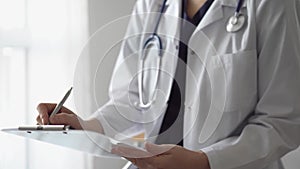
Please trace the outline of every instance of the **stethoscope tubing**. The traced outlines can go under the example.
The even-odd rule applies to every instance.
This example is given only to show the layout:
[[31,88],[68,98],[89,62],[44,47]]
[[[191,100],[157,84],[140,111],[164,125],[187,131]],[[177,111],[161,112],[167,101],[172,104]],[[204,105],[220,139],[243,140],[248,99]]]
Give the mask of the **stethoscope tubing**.
[[[159,41],[157,45],[159,50],[159,59],[157,64],[159,69],[161,65],[161,61],[163,53],[163,46],[162,41],[158,34],[157,35],[158,28],[167,4],[167,0],[164,0],[161,7],[159,16],[158,16],[154,30],[150,36],[146,40],[143,46],[143,50],[142,50],[140,59],[140,63],[139,67],[142,72],[139,73],[142,75],[139,75],[138,80],[139,104],[137,101],[136,106],[140,109],[146,109],[150,108],[153,102],[153,95],[150,99],[149,97],[150,100],[146,103],[143,98],[144,96],[143,86],[144,76],[144,71],[150,71],[148,70],[143,70],[144,68],[144,61],[146,60],[146,56],[145,52],[151,44],[151,42]],[[244,0],[238,0],[237,6],[235,10],[235,13],[228,22],[227,29],[228,32],[235,32],[241,29],[242,25],[243,25],[245,20],[245,16],[242,14],[240,12],[244,2]],[[160,76],[160,73],[157,73],[156,77],[155,88],[156,88],[158,84],[158,80]]]
[[[160,10],[160,13],[153,31],[149,38],[147,38],[143,46],[143,49],[141,53],[140,64],[140,66],[139,67],[142,72],[140,72],[140,74],[138,78],[138,83],[139,99],[139,103],[137,103],[137,107],[140,109],[146,109],[150,108],[153,102],[153,98],[151,98],[155,96],[152,96],[148,102],[144,102],[144,98],[143,100],[144,94],[143,87],[144,75],[144,71],[151,71],[149,70],[143,70],[144,68],[144,61],[146,60],[146,56],[145,52],[151,44],[151,42],[153,42],[157,41],[158,43],[157,45],[159,52],[158,54],[160,58],[158,60],[158,64],[157,62],[158,68],[158,70],[161,66],[161,58],[163,54],[163,48],[162,41],[158,34],[157,33],[160,22],[164,12],[166,8],[167,0],[164,0],[162,6]],[[158,80],[160,76],[160,73],[157,73],[156,77],[155,88],[156,88],[158,84]]]
[[239,0],[236,8],[235,12],[239,14],[241,10],[242,6],[244,2],[244,0]]
[[155,34],[157,34],[157,32],[159,25],[160,22],[163,14],[166,8],[167,0],[164,0],[163,4],[162,5],[158,19],[156,23],[156,25],[153,32],[153,36]]

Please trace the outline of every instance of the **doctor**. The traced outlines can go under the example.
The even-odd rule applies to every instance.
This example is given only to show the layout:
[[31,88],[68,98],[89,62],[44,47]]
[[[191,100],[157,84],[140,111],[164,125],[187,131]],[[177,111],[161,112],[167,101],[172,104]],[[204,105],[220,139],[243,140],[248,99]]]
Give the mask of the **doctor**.
[[[123,138],[144,132],[146,139],[150,142],[146,146],[149,156],[126,147],[116,147],[113,152],[122,155],[141,169],[282,169],[281,157],[298,147],[300,142],[300,53],[299,28],[295,0],[166,0],[137,0],[115,68],[110,87],[110,101],[100,108],[90,120],[83,120],[67,108],[63,108],[60,113],[49,119],[49,115],[56,105],[42,103],[37,107],[39,114],[37,121],[41,124],[68,124],[77,129],[86,129],[100,132],[115,138]],[[123,79],[121,84],[117,79]]]

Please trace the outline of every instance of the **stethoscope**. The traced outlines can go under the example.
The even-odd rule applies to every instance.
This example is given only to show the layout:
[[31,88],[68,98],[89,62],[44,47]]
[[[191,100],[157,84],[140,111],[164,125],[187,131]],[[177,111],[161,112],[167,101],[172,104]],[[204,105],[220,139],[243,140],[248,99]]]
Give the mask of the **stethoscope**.
[[[145,101],[144,98],[143,79],[144,81],[144,71],[148,71],[144,69],[145,61],[147,53],[147,49],[148,49],[153,46],[157,46],[159,59],[157,61],[156,65],[159,69],[160,67],[163,54],[163,47],[162,40],[157,33],[158,27],[164,12],[166,8],[167,0],[164,0],[160,10],[160,14],[157,19],[154,29],[153,33],[148,37],[143,45],[142,50],[140,56],[138,67],[142,71],[138,73],[138,85],[139,101],[134,103],[137,108],[142,110],[149,109],[153,103],[154,101],[155,95],[150,96],[148,101]],[[246,19],[245,15],[240,12],[243,4],[245,0],[238,0],[238,2],[234,15],[230,17],[227,23],[226,28],[227,32],[232,33],[239,31],[243,26],[245,23]],[[156,77],[154,83],[154,89],[156,89],[158,85],[159,75],[160,77],[160,71],[159,71],[155,73]]]
[[239,31],[244,26],[246,19],[245,15],[240,12],[243,4],[244,2],[244,0],[239,0],[234,14],[232,17],[230,17],[227,23],[226,28],[227,32],[232,33]]
[[[149,109],[153,103],[155,98],[154,94],[150,97],[148,102],[144,100],[143,82],[144,78],[144,71],[150,71],[148,70],[144,70],[144,66],[146,58],[147,53],[147,49],[148,49],[153,46],[157,46],[158,52],[158,56],[159,58],[156,64],[158,69],[159,67],[160,69],[163,52],[163,47],[162,40],[157,33],[158,27],[166,7],[167,1],[168,0],[164,0],[164,1],[160,10],[160,14],[156,22],[156,24],[154,30],[151,35],[147,38],[142,48],[140,60],[139,58],[139,70],[141,70],[142,71],[138,73],[138,85],[139,101],[134,104],[140,109]],[[154,89],[156,89],[158,85],[158,81],[160,73],[160,71],[159,71],[155,73],[156,77],[154,82],[155,84]]]

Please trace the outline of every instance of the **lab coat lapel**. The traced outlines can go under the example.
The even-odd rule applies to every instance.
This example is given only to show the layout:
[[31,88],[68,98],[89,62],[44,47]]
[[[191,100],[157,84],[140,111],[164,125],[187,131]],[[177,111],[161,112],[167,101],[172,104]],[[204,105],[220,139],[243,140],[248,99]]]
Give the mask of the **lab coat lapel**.
[[[204,140],[201,135],[189,134],[190,133],[200,133],[192,130],[202,131],[203,128],[205,135],[207,130],[205,123],[208,117],[209,112],[204,111],[200,112],[199,108],[202,107],[202,109],[206,105],[210,105],[211,103],[205,99],[201,100],[201,98],[206,98],[206,95],[209,95],[211,91],[207,91],[202,89],[209,89],[209,87],[211,80],[205,73],[206,68],[218,63],[218,59],[213,59],[217,54],[218,49],[215,49],[214,42],[209,40],[210,39],[207,34],[205,34],[205,29],[217,22],[221,21],[225,23],[227,22],[229,16],[231,16],[234,14],[237,0],[215,0],[210,8],[207,12],[198,26],[191,37],[188,45],[193,52],[190,53],[188,57],[188,67],[190,68],[190,72],[187,71],[186,100],[184,131],[187,136],[185,142],[186,146],[195,142],[193,141],[199,139],[199,144],[204,144],[209,137],[204,136]],[[232,14],[224,13],[226,7],[230,7],[232,10]],[[226,79],[222,71],[217,77],[222,77],[222,79]],[[218,123],[216,123],[216,126],[210,126],[209,125],[210,129],[216,128]],[[204,33],[198,33],[202,30]],[[218,68],[215,72],[210,73],[217,73]],[[204,96],[205,97],[199,96],[199,94]],[[218,121],[220,116],[217,116]],[[246,3],[242,6],[245,7]],[[224,23],[224,29],[226,28]],[[195,121],[196,118],[199,121]],[[208,131],[214,131],[213,129]],[[211,117],[215,118],[214,116]]]
[[223,12],[221,4],[221,1],[217,0],[215,0],[212,5],[209,9],[205,15],[202,20],[197,27],[195,32],[202,29],[215,22],[223,18]]
[[[236,8],[238,1],[239,0],[215,0],[210,8],[207,12],[205,16],[204,16],[202,20],[199,24],[195,32],[201,30],[219,20],[224,18],[223,7],[231,7],[234,9]],[[248,3],[244,3],[242,7],[246,7],[246,4]],[[233,16],[235,11],[233,9],[232,14]]]
[[[197,53],[197,55],[208,56],[206,57],[217,55],[215,47],[210,44],[210,45],[203,42],[204,41],[208,41],[210,38],[205,33],[199,33],[209,26],[221,20],[222,22],[226,19],[225,23],[226,23],[229,18],[227,17],[234,15],[236,6],[237,6],[238,0],[214,0],[213,4],[211,6],[193,33],[189,41],[188,45],[190,49]],[[188,65],[190,68],[192,72],[194,72],[195,77],[200,77],[200,72],[201,72],[199,67],[193,59],[197,59],[192,57],[188,57]],[[224,8],[229,6],[232,10],[232,14],[230,14],[224,13]],[[189,105],[193,103],[196,96],[192,97],[186,97],[190,100],[186,103]],[[247,3],[244,3],[242,7],[246,7]],[[224,24],[224,30],[226,27]],[[196,79],[197,82],[200,79]],[[193,95],[192,92],[191,95]]]
[[206,35],[199,32],[216,22],[224,18],[222,4],[220,0],[215,0],[201,21],[192,35],[189,41],[188,45],[193,52],[189,53],[188,58],[188,65],[186,87],[185,114],[184,119],[184,130],[185,140],[184,144],[187,145],[194,143],[195,141],[199,139],[199,135],[194,135],[189,133],[198,133],[193,131],[196,130],[202,131],[202,129],[208,114],[208,112],[198,112],[200,111],[199,107],[204,104],[209,105],[209,104],[201,95],[209,94],[210,91],[204,91],[207,93],[200,93],[200,88],[207,88],[208,83],[206,76],[202,63],[206,62],[206,60],[202,60],[197,57],[202,55],[202,59],[207,58],[203,56],[212,56],[216,55],[215,50],[211,49],[212,47],[208,41]]
[[[193,33],[189,41],[188,45],[190,49],[194,51],[198,54],[202,53],[203,55],[207,55],[206,51],[208,50],[205,44],[199,44],[197,41],[204,37],[202,33],[201,35],[197,32],[201,31],[208,26],[223,18],[223,14],[222,3],[223,1],[219,0],[215,0],[201,21]],[[192,73],[194,77],[192,77],[187,73],[186,104],[189,108],[192,104],[196,102],[194,98],[197,98],[197,92],[194,92],[192,89],[196,90],[197,86],[193,86],[192,83],[197,83],[198,83],[201,72],[201,69],[196,60],[199,58],[195,57],[188,56],[188,67],[190,68]],[[193,80],[191,79],[195,79],[194,82],[192,82]],[[211,54],[215,56],[215,53]],[[204,41],[203,39],[200,41]],[[225,25],[224,28],[225,30]]]

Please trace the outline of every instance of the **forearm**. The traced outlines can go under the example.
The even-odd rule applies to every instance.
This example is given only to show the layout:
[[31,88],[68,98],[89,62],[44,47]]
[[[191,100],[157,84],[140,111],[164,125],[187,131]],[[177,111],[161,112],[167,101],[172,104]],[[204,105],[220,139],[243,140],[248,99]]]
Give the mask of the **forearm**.
[[100,121],[94,118],[92,118],[88,120],[83,120],[81,125],[83,130],[87,130],[97,132],[103,134],[104,134],[104,131],[102,126],[100,122],[98,122]]

